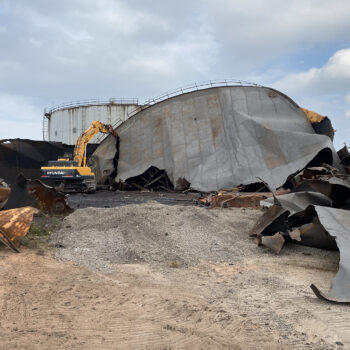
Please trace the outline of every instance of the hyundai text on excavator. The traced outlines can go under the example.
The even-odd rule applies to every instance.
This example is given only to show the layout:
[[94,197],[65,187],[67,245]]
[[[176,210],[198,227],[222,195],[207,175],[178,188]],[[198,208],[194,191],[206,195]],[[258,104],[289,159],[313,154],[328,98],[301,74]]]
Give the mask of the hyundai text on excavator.
[[49,161],[46,166],[41,167],[41,180],[48,184],[56,187],[58,186],[67,192],[71,191],[78,192],[94,192],[96,188],[95,174],[92,172],[91,168],[86,165],[86,147],[90,140],[99,132],[106,134],[110,134],[117,136],[112,126],[104,124],[98,121],[93,121],[88,129],[80,135],[76,143],[72,160],[66,156],[60,158],[56,161]]

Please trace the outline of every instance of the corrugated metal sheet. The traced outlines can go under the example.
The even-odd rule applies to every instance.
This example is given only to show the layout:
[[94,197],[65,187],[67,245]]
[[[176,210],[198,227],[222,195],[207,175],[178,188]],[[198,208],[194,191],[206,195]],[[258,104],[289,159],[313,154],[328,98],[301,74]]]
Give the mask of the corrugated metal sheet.
[[339,160],[330,139],[322,135],[316,135],[305,115],[295,103],[283,94],[269,88],[249,86],[235,86],[231,87],[218,87],[192,92],[171,98],[143,110],[132,117],[116,129],[121,139],[117,180],[124,180],[142,173],[151,166],[166,170],[171,180],[175,185],[178,178],[186,178],[196,190],[209,191],[232,187],[238,185],[259,182],[259,177],[275,188],[281,186],[289,175],[301,169],[323,149],[328,147],[332,152],[338,165]]

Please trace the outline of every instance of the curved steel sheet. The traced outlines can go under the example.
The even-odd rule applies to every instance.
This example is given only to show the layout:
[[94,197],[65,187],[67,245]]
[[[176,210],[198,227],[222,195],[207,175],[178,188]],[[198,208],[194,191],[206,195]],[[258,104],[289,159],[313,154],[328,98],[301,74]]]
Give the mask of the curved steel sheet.
[[210,191],[258,182],[257,176],[264,180],[273,188],[281,186],[289,175],[303,168],[324,148],[330,148],[337,162],[339,161],[330,139],[326,136],[316,134],[302,110],[290,99],[278,91],[263,87],[245,86],[213,88],[192,92],[171,98],[140,111],[117,128],[120,139],[120,147],[118,173],[116,180],[124,180],[142,173],[151,166],[166,170],[169,177],[175,185],[178,178],[184,178],[191,183],[193,190]]
[[325,207],[315,206],[316,211],[320,222],[327,232],[336,239],[336,242],[340,252],[340,256],[339,269],[333,281],[330,289],[327,294],[322,293],[314,284],[311,287],[315,294],[320,298],[335,302],[346,303],[350,303],[350,218],[349,211],[345,210]]

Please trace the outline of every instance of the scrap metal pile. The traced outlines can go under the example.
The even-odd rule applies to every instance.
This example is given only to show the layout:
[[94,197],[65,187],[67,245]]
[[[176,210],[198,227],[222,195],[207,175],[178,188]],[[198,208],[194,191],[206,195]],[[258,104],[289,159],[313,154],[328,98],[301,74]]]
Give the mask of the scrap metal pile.
[[28,180],[21,172],[17,177],[14,185],[11,187],[2,179],[0,179],[0,241],[15,252],[19,252],[20,238],[24,237],[28,232],[32,223],[34,214],[38,214],[39,210],[50,215],[55,214],[67,214],[73,212],[67,203],[67,196],[61,192],[51,187],[44,184],[39,180]]
[[[253,193],[242,192],[244,187],[236,188],[232,191],[221,191],[199,199],[198,203],[212,208],[217,207],[263,207],[265,211],[251,231],[250,235],[258,245],[267,247],[279,254],[286,242],[290,242],[322,249],[335,250],[340,249],[340,261],[339,270],[332,284],[330,291],[326,294],[321,292],[315,285],[310,285],[317,297],[334,302],[346,303],[350,302],[350,207],[350,183],[349,168],[340,166],[336,168],[324,163],[322,166],[308,166],[302,171],[290,177],[283,187],[274,192],[262,192],[258,191]],[[349,156],[348,148],[346,146],[338,152],[342,164],[348,164]],[[267,185],[261,189],[266,190]]]

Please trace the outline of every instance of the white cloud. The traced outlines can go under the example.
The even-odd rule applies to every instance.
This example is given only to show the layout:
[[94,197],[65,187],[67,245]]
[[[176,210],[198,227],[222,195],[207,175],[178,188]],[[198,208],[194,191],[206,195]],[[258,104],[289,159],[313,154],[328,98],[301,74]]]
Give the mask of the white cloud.
[[350,104],[350,94],[349,94],[345,96],[345,102]]
[[42,139],[42,117],[43,113],[40,109],[36,107],[30,99],[6,94],[0,94],[0,107],[1,105],[0,114],[1,125],[0,132],[0,139],[9,138],[23,138]]
[[[287,75],[292,64],[288,63],[289,55],[312,56],[315,48],[344,47],[349,44],[350,20],[350,4],[348,0],[295,0],[291,1],[267,0],[198,0],[188,1],[132,0],[38,0],[30,2],[26,0],[2,0],[0,4],[0,44],[2,49],[0,55],[0,102],[5,104],[1,107],[0,121],[22,119],[38,126],[38,132],[28,127],[34,135],[41,134],[42,109],[52,104],[72,100],[103,97],[153,97],[171,89],[194,82],[218,78],[233,78],[261,83],[277,80],[276,76],[287,76],[274,84],[284,92],[304,98],[297,101],[319,108],[320,113],[340,116],[344,120],[344,96],[349,93],[349,49],[338,50],[324,66],[306,67],[302,72]],[[325,93],[338,95],[324,97]],[[314,98],[318,93],[323,98]]]
[[346,110],[344,114],[344,115],[346,119],[350,119],[350,110]]
[[333,1],[323,0],[315,0],[303,1],[299,0],[287,1],[265,0],[247,0],[243,1],[221,0],[212,1],[206,0],[209,8],[206,12],[206,25],[211,28],[222,48],[227,54],[223,58],[228,60],[227,64],[261,64],[268,59],[279,57],[297,50],[302,50],[307,53],[311,53],[316,45],[331,42],[337,42],[348,41],[350,26],[349,18],[350,14],[350,3],[346,0],[337,0]]
[[346,90],[350,90],[350,47],[336,52],[328,61],[325,65],[319,68],[312,68],[306,71],[288,75],[284,78],[273,85],[279,88],[290,93],[297,92],[324,93],[326,92],[333,93]]

